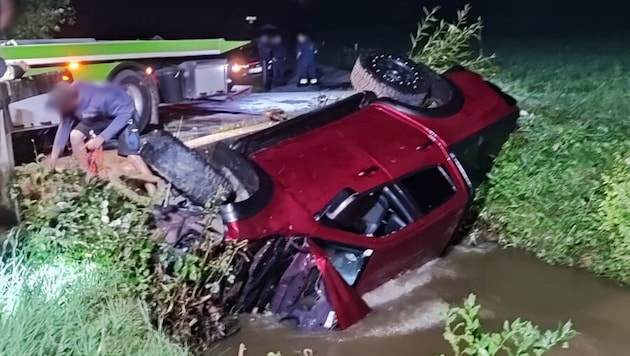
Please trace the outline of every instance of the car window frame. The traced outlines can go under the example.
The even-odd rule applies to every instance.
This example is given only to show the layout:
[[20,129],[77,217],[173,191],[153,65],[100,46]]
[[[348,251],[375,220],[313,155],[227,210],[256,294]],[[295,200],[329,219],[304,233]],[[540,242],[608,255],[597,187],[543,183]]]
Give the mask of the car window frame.
[[[399,230],[383,236],[369,236],[361,233],[357,233],[339,228],[333,220],[324,220],[320,214],[317,214],[315,220],[320,226],[344,233],[362,237],[376,241],[390,241],[397,235],[413,226],[417,226],[417,224],[422,223],[435,214],[457,196],[458,190],[457,186],[446,168],[443,164],[438,163],[436,164],[431,164],[410,172],[391,181],[362,192],[357,192],[353,195],[358,199],[364,198],[387,187],[398,189],[406,200],[406,203],[413,207],[412,216],[415,216],[414,220]],[[425,214],[421,210],[418,204],[409,191],[402,183],[403,180],[428,170],[437,168],[452,189],[452,193],[445,200]]]
[[[394,183],[406,197],[407,201],[414,206],[416,215],[417,217],[411,225],[418,221],[419,221],[426,217],[431,215],[445,205],[457,195],[457,187],[453,180],[443,165],[439,164],[426,166],[396,179]],[[403,181],[411,177],[435,168],[442,174],[442,176],[451,187],[452,193],[436,207],[426,213],[421,211],[420,206],[407,187],[402,184]]]

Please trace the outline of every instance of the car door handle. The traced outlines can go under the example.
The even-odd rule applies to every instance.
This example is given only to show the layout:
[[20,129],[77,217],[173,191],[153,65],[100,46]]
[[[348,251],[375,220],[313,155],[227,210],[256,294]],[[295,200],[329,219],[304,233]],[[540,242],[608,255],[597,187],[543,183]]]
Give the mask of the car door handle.
[[371,174],[379,170],[379,167],[375,166],[371,166],[359,172],[358,175],[360,177],[366,176]]

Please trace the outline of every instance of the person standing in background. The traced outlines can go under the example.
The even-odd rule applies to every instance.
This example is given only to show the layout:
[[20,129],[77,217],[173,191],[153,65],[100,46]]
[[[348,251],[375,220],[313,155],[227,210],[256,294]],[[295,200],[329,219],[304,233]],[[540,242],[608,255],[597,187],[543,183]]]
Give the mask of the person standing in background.
[[265,90],[269,89],[271,85],[271,78],[269,74],[269,63],[272,59],[272,50],[271,39],[269,35],[265,33],[263,33],[257,37],[256,41],[258,53],[258,57],[262,70],[262,76],[263,86]]
[[302,31],[298,33],[297,40],[297,71],[296,69],[299,86],[312,85],[316,85],[318,81],[316,74],[316,66],[315,57],[318,51],[316,46],[307,33]]
[[281,86],[285,84],[286,65],[287,55],[287,51],[286,47],[283,42],[282,36],[279,33],[271,37],[272,50],[273,64],[272,68],[273,74],[273,87]]

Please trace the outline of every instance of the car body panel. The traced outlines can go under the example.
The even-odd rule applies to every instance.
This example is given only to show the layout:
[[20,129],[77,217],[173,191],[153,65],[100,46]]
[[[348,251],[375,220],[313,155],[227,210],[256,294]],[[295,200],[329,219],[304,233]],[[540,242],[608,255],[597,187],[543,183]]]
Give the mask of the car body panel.
[[[371,99],[365,94],[352,97],[326,108],[237,141],[231,148],[247,158],[273,189],[268,188],[269,199],[250,208],[247,214],[231,214],[226,225],[226,238],[259,241],[275,238],[307,237],[311,256],[317,260],[317,267],[324,280],[326,298],[310,310],[306,320],[324,325],[324,313],[332,308],[337,317],[337,327],[344,328],[361,319],[369,310],[357,296],[369,291],[413,267],[418,266],[442,254],[470,206],[475,189],[487,172],[495,155],[515,126],[519,111],[514,100],[476,74],[462,69],[454,69],[444,76],[454,88],[452,101],[442,107],[431,109],[409,107],[389,99]],[[380,234],[349,230],[338,223],[331,211],[344,211],[363,199],[377,203],[386,190],[399,192],[414,218]],[[408,178],[420,176],[424,171],[439,172],[448,191],[443,200],[424,211],[419,200],[438,188],[418,181],[421,186],[409,187]],[[361,263],[342,274],[340,265],[331,266],[332,252],[324,252],[324,246],[362,252]],[[389,204],[386,208],[388,215],[375,219],[379,225],[401,207]],[[228,203],[233,212],[239,208]],[[411,187],[421,193],[412,193]]]

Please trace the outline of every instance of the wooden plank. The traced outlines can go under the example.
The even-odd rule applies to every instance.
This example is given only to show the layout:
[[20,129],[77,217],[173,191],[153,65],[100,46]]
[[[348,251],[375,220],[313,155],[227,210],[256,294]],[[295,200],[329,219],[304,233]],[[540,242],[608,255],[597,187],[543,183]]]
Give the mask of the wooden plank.
[[277,124],[277,122],[268,121],[270,122],[267,122],[239,128],[223,132],[215,133],[190,140],[184,142],[185,145],[191,148],[195,148],[214,143],[228,139],[237,137],[249,134],[263,130],[271,127]]

